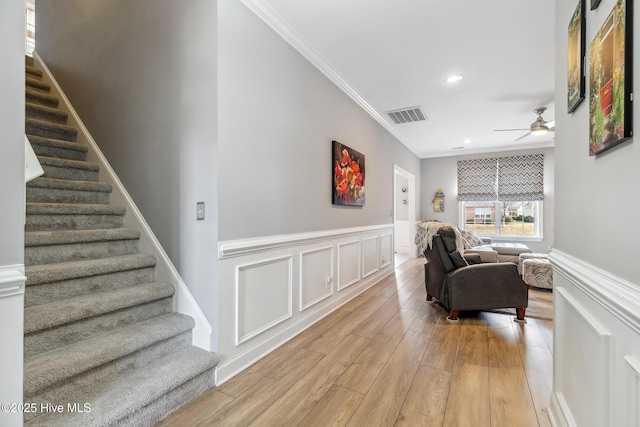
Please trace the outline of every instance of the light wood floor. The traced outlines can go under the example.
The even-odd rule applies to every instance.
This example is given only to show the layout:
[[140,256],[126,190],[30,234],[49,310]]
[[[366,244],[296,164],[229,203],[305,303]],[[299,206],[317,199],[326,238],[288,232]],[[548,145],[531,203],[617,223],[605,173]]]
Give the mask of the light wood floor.
[[447,323],[446,314],[438,305],[425,302],[423,259],[407,261],[396,267],[395,273],[221,386],[210,390],[161,422],[160,426],[473,426],[550,426],[547,411],[552,382],[552,321],[529,318],[526,325],[515,323],[512,315],[482,312],[466,314],[458,324]]

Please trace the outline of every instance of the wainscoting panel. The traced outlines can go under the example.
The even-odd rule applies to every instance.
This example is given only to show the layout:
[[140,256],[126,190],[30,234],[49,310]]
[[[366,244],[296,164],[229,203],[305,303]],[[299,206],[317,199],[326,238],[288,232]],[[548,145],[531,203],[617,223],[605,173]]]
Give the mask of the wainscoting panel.
[[236,289],[236,328],[237,332],[236,343],[240,344],[285,320],[292,316],[292,258],[289,256],[238,267]]
[[338,263],[337,267],[338,271],[338,291],[342,290],[356,283],[360,280],[360,255],[361,241],[359,240],[338,244]]
[[333,294],[333,261],[334,253],[332,245],[322,248],[300,253],[300,311],[303,311],[329,297]]
[[627,393],[629,397],[629,406],[627,410],[628,414],[627,415],[629,420],[633,422],[629,425],[636,427],[640,427],[640,361],[634,356],[627,355],[624,360],[628,363],[629,390]]
[[626,281],[570,255],[554,249],[550,255],[554,271],[554,386],[551,398],[550,418],[554,426],[609,426],[620,425],[640,427],[640,362],[640,286]]
[[379,253],[378,246],[379,240],[378,236],[373,236],[362,240],[363,251],[362,262],[363,268],[362,277],[365,278],[374,273],[378,271],[379,261],[378,263]]
[[220,360],[216,373],[216,383],[221,384],[329,314],[393,272],[393,224],[306,233],[219,242],[218,329],[217,350]]
[[[556,357],[560,359],[572,359],[572,363],[565,365],[555,373],[555,382],[556,392],[562,395],[568,407],[579,407],[583,405],[589,407],[589,411],[579,412],[573,414],[576,425],[589,425],[590,421],[603,426],[608,424],[609,415],[610,361],[611,348],[610,343],[610,334],[600,325],[598,320],[585,308],[574,299],[561,287],[555,287],[555,312],[558,320],[555,332],[562,343],[555,351]],[[589,349],[588,353],[584,352],[585,347]]]

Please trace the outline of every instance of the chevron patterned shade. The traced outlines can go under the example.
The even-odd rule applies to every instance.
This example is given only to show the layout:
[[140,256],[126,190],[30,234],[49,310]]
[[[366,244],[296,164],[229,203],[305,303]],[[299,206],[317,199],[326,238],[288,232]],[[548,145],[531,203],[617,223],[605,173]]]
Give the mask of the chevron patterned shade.
[[542,154],[498,158],[498,200],[503,201],[532,201],[544,199],[544,155]]
[[458,201],[525,201],[542,200],[544,196],[543,180],[544,174],[544,154],[539,154],[532,155],[463,160],[457,162],[458,184]]
[[497,200],[497,159],[493,158],[463,160],[457,162],[458,186],[458,200],[463,201],[493,201]]

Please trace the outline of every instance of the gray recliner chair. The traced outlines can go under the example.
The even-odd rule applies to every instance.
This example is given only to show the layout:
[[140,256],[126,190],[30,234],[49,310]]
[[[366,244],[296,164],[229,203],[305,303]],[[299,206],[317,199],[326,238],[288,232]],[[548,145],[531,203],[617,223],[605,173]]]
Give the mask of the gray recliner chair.
[[[516,308],[516,321],[525,322],[525,312],[528,305],[528,286],[523,281],[514,263],[468,263],[456,249],[456,236],[453,229],[442,229],[433,237],[431,248],[427,247],[424,252],[427,262],[425,266],[425,281],[427,296],[427,301],[438,300],[450,313],[446,319],[457,322],[460,311],[485,310],[504,308]],[[478,256],[472,262],[479,262]]]

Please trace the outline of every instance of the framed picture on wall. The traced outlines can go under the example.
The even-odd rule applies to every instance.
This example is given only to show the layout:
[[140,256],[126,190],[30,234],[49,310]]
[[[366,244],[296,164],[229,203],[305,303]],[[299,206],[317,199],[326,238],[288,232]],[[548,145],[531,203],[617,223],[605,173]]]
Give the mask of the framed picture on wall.
[[627,13],[631,0],[618,0],[590,45],[590,70],[589,75],[590,91],[589,96],[590,110],[589,155],[596,155],[616,145],[631,136],[632,130],[632,86],[631,13]]
[[337,141],[332,141],[333,172],[332,187],[332,203],[337,205],[364,206],[365,202],[365,155]]
[[598,6],[599,5],[601,0],[590,0],[590,8],[591,10],[595,10]]
[[567,91],[568,113],[572,113],[584,99],[585,95],[585,51],[586,47],[585,26],[585,13],[584,8],[585,0],[579,0],[568,27],[568,84]]

